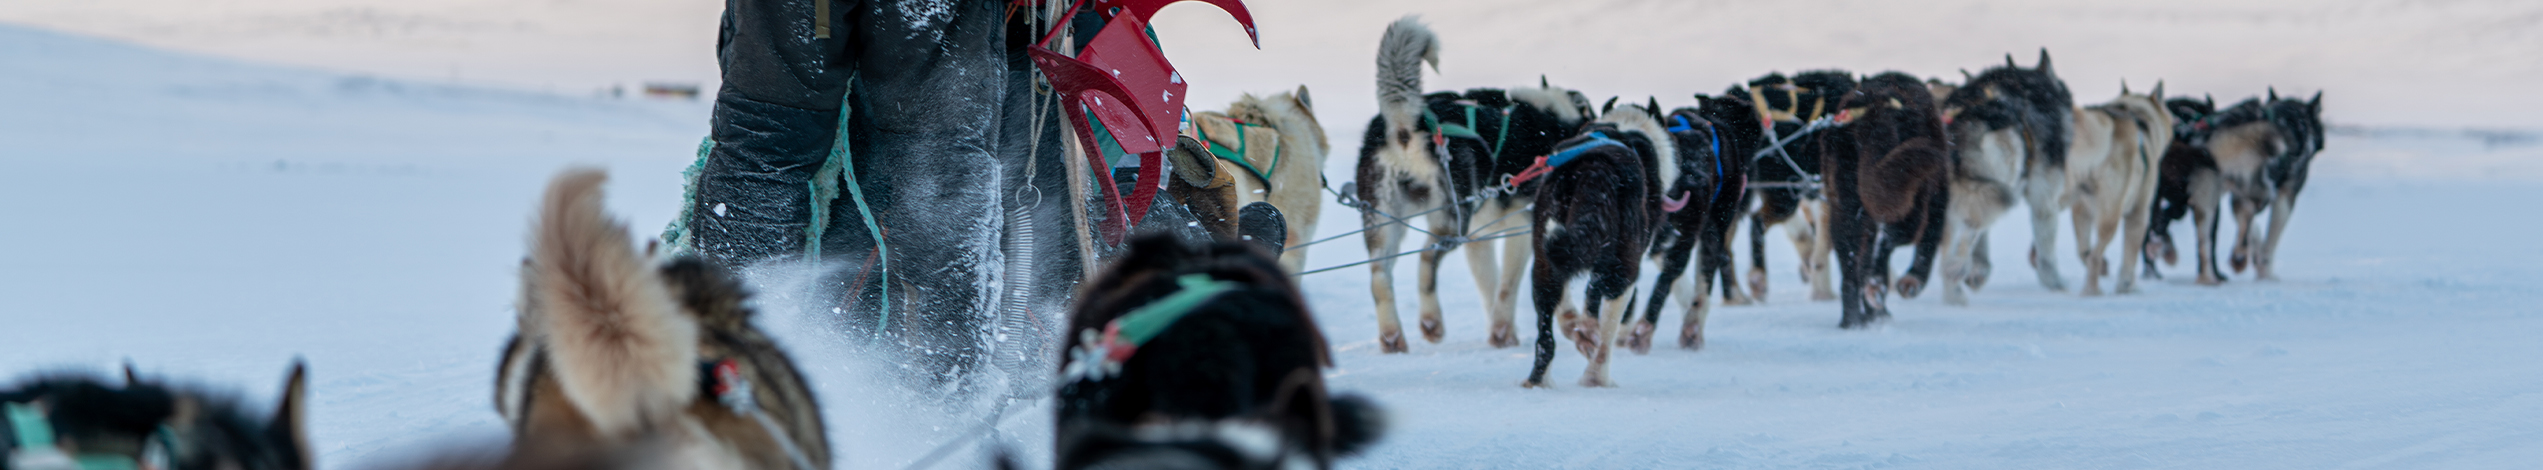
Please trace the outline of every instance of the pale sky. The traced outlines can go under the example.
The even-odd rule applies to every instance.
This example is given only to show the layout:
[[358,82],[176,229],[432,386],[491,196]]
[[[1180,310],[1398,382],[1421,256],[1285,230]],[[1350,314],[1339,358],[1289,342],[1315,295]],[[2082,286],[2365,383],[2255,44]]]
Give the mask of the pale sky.
[[[1194,82],[1195,108],[1215,107],[1242,91],[1270,92],[1309,85],[1329,127],[1351,131],[1371,110],[1374,42],[1386,23],[1406,13],[1422,13],[1444,40],[1441,72],[1426,79],[1431,89],[1532,84],[1540,74],[1599,98],[1657,96],[1670,105],[1768,71],[1836,67],[1864,73],[1893,69],[1930,77],[1958,78],[1958,70],[1996,65],[2010,51],[2028,66],[2041,46],[2051,49],[2059,73],[2084,105],[2113,97],[2123,79],[2139,90],[2163,79],[2172,94],[2212,92],[2222,101],[2258,94],[2268,85],[2290,94],[2327,90],[2326,111],[2335,122],[2394,125],[2543,128],[2543,119],[2523,111],[2543,106],[2531,85],[2543,72],[2543,2],[2362,0],[1919,1],[1625,0],[1257,0],[1251,3],[1262,30],[1264,50],[1253,50],[1228,17],[1196,2],[1169,8],[1156,23],[1169,54]],[[661,80],[712,83],[714,30],[723,2],[711,0],[10,0],[0,3],[0,20],[221,56],[415,80],[450,81],[578,94],[613,85]]]

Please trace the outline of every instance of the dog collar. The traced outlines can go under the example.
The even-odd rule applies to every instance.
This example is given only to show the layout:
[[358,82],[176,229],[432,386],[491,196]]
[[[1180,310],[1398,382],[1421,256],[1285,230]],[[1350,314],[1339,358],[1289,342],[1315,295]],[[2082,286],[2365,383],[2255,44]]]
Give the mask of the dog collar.
[[1236,282],[1214,279],[1202,274],[1187,274],[1177,278],[1178,291],[1109,321],[1100,333],[1091,328],[1080,331],[1079,347],[1073,351],[1065,375],[1075,380],[1104,379],[1118,374],[1122,363],[1134,355],[1139,348],[1206,302],[1237,287]]

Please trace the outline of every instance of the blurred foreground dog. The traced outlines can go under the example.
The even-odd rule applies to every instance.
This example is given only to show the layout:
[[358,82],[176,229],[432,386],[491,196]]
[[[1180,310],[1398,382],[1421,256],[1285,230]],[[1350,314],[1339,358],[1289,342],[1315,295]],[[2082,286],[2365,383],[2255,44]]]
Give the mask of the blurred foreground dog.
[[258,414],[233,401],[203,390],[141,380],[128,367],[124,383],[118,386],[99,378],[72,374],[44,374],[0,391],[0,457],[0,470],[83,470],[108,469],[191,470],[301,470],[315,467],[306,432],[306,383],[304,367],[296,362],[289,372],[279,403],[268,413]]
[[1072,315],[1056,422],[1056,468],[1229,469],[1330,468],[1334,459],[1366,450],[1383,430],[1381,412],[1364,397],[1329,397],[1321,372],[1331,364],[1327,345],[1294,285],[1276,262],[1253,245],[1226,241],[1193,246],[1170,236],[1154,235],[1133,241],[1126,256],[1087,286]]
[[817,404],[792,363],[773,341],[750,324],[751,311],[743,306],[745,291],[722,270],[690,257],[655,265],[632,245],[623,224],[604,214],[600,187],[607,176],[596,169],[567,170],[553,180],[539,208],[522,274],[518,332],[508,344],[500,363],[495,392],[497,406],[515,432],[514,447],[564,456],[640,446],[667,468],[812,470],[830,468],[830,451]]

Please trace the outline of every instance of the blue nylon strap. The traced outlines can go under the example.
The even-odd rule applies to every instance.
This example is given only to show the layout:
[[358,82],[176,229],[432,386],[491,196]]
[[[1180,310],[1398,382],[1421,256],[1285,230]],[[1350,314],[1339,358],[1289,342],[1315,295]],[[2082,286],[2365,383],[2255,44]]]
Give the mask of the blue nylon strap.
[[1558,167],[1579,156],[1593,149],[1610,146],[1619,147],[1624,147],[1625,145],[1608,137],[1602,132],[1593,132],[1589,134],[1592,140],[1561,149],[1554,154],[1547,157],[1546,163],[1547,167]]

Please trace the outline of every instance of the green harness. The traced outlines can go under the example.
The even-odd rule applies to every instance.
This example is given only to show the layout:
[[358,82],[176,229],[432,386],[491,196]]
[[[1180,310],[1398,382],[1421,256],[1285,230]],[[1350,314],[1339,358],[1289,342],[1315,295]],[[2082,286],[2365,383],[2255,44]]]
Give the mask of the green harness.
[[1250,146],[1244,128],[1271,128],[1265,125],[1255,124],[1229,119],[1229,122],[1240,128],[1236,133],[1238,143],[1235,148],[1229,148],[1210,138],[1205,131],[1201,131],[1202,126],[1193,125],[1195,132],[1201,134],[1201,140],[1206,143],[1208,152],[1217,158],[1237,165],[1249,171],[1267,187],[1272,183],[1271,173],[1276,171],[1284,156],[1281,142],[1275,141],[1271,163],[1259,169],[1243,157]]
[[[1471,126],[1478,122],[1478,110],[1483,106],[1461,102],[1456,104],[1464,109],[1465,124],[1442,123],[1436,114],[1425,108],[1423,116],[1427,124],[1435,130],[1435,145],[1442,147],[1444,155],[1445,138],[1461,138],[1479,141],[1486,140]],[[1491,161],[1498,162],[1508,135],[1510,122],[1514,109],[1510,108],[1500,108],[1501,119],[1499,130],[1492,140],[1488,156]]]

